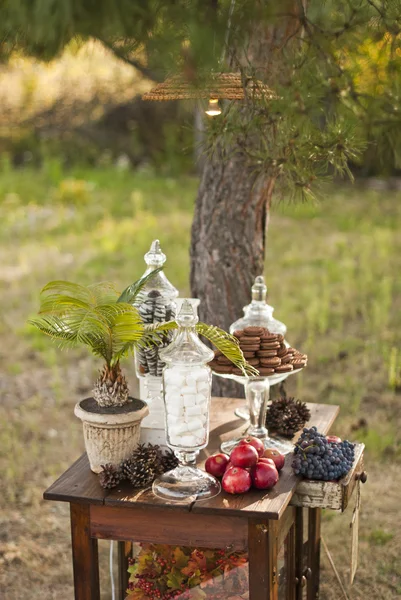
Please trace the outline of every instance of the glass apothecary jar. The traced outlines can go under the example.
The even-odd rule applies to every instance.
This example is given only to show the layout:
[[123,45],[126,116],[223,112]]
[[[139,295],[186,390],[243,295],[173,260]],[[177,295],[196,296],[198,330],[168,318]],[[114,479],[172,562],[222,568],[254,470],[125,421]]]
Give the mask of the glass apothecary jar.
[[263,276],[259,276],[255,278],[252,288],[252,299],[251,303],[243,308],[244,316],[233,323],[230,327],[230,333],[244,328],[250,326],[261,326],[266,328],[272,333],[277,333],[285,336],[287,329],[286,325],[273,317],[274,308],[267,303],[267,288]]
[[[149,415],[141,422],[141,442],[148,442],[165,446],[164,404],[162,394],[162,371],[165,364],[160,358],[159,352],[171,342],[174,332],[169,332],[164,335],[159,345],[135,350],[135,357],[136,372],[140,382],[140,398],[147,402],[149,409]],[[149,324],[159,323],[174,320],[176,313],[175,301],[178,295],[178,291],[167,278],[163,271],[159,271],[146,284],[137,298],[135,304],[144,323]],[[153,240],[149,251],[143,256],[148,267],[143,275],[147,275],[156,269],[163,267],[166,261],[166,256],[162,251],[159,240]]]
[[165,411],[167,445],[174,451],[180,462],[178,467],[164,474],[153,483],[153,492],[164,499],[176,501],[184,500],[192,496],[199,498],[211,498],[220,492],[220,484],[215,478],[196,467],[196,458],[201,449],[207,447],[209,434],[209,416],[211,392],[212,372],[207,364],[214,356],[213,351],[201,342],[195,330],[195,326],[198,321],[195,309],[189,300],[184,300],[177,318],[178,329],[173,341],[167,348],[160,351],[160,355],[166,366],[163,371],[163,387]]

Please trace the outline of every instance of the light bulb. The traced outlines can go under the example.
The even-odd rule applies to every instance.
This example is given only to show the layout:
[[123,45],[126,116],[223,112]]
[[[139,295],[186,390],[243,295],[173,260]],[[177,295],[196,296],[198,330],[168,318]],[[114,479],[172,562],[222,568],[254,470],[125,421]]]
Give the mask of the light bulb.
[[221,114],[221,108],[220,108],[218,99],[212,98],[210,98],[209,101],[208,106],[205,112],[209,116],[217,116]]

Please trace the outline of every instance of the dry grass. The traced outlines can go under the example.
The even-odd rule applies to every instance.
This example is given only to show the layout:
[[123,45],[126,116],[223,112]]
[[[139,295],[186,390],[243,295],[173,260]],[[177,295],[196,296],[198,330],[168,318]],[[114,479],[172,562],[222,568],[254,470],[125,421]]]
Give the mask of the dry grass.
[[[184,295],[188,292],[188,249],[192,207],[197,181],[186,179],[178,181],[116,171],[77,171],[66,175],[46,164],[43,171],[2,172],[0,180],[0,288],[3,306],[0,315],[0,477],[2,493],[0,499],[0,597],[9,600],[22,600],[29,588],[31,600],[72,599],[68,506],[42,501],[42,492],[83,450],[81,425],[73,416],[73,403],[89,391],[99,365],[82,350],[62,354],[26,326],[26,320],[37,308],[39,288],[51,278],[68,278],[87,283],[109,278],[122,288],[143,272],[142,256],[153,237],[159,237],[168,256],[168,275]],[[400,532],[397,527],[401,408],[399,403],[401,318],[400,314],[401,212],[400,196],[345,189],[331,192],[329,200],[318,206],[280,207],[272,216],[265,272],[277,317],[287,323],[293,344],[308,351],[311,363],[303,375],[288,381],[288,391],[305,400],[342,405],[336,433],[367,443],[366,461],[369,479],[363,490],[360,566],[350,598],[387,600],[401,596]],[[325,512],[323,533],[344,581],[348,578],[350,509],[343,516]],[[341,596],[324,555],[321,599],[334,600]],[[107,567],[108,545],[102,543],[102,579],[105,599],[110,597]],[[127,361],[126,369],[133,382],[133,361]],[[362,416],[367,425],[358,427]]]

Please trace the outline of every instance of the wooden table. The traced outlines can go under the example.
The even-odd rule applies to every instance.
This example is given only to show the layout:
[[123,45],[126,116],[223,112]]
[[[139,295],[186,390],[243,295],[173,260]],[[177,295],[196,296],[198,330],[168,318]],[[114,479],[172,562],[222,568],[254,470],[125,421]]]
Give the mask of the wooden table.
[[[320,509],[310,509],[308,523],[309,532],[307,572],[303,558],[303,509],[289,505],[299,480],[293,475],[290,465],[292,455],[288,455],[277,486],[269,492],[252,491],[240,496],[233,496],[223,492],[215,498],[205,501],[197,501],[195,497],[184,504],[169,504],[155,497],[150,490],[134,490],[127,482],[110,491],[102,489],[95,474],[90,471],[85,453],[43,494],[45,499],[70,503],[75,600],[100,600],[97,539],[117,540],[119,548],[119,599],[125,599],[128,580],[127,560],[131,550],[131,541],[181,545],[196,547],[223,548],[231,545],[235,550],[248,550],[249,566],[249,600],[277,600],[279,580],[277,569],[277,554],[285,539],[288,559],[286,599],[291,600],[302,600],[306,577],[312,575],[307,583],[307,600],[315,600],[318,596],[318,583],[320,544]],[[219,449],[221,442],[242,434],[246,427],[244,422],[234,417],[234,411],[244,400],[221,398],[212,398],[210,443],[203,458]],[[339,411],[339,406],[310,404],[311,416],[308,426],[315,425],[321,433],[327,433]]]

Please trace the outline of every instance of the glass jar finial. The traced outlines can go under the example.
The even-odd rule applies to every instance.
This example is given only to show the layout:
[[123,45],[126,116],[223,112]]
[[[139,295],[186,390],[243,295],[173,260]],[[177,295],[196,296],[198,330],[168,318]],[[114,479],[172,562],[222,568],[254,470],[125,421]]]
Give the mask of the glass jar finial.
[[150,267],[157,268],[163,266],[167,259],[166,255],[162,252],[159,240],[157,239],[152,241],[149,251],[144,255],[145,263]]

